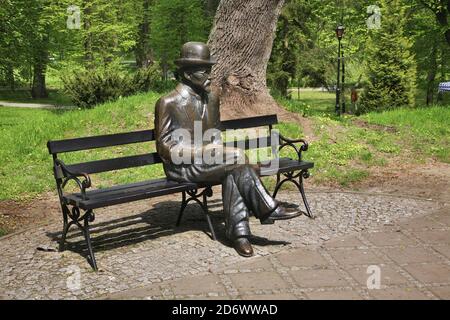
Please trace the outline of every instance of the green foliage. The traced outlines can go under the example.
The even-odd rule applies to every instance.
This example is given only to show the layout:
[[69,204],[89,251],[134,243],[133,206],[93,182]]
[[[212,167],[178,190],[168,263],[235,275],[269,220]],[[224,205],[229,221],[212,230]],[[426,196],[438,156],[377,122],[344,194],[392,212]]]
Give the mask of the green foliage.
[[403,141],[416,152],[416,154],[422,153],[433,156],[442,161],[450,164],[450,109],[446,106],[435,106],[430,108],[406,109],[400,109],[379,113],[371,113],[364,116],[368,123],[387,126],[394,126],[398,129]]
[[62,78],[65,92],[69,95],[75,105],[81,108],[91,108],[98,104],[104,103],[104,102],[117,100],[120,97],[124,97],[130,95],[133,91],[131,84],[130,77],[126,74],[117,70],[117,68],[109,67],[93,70],[88,70],[76,73],[72,76],[67,76]]
[[199,41],[206,42],[209,32],[210,19],[205,12],[203,8],[203,4],[201,0],[157,0],[152,8],[151,41],[156,57],[161,63],[165,76],[169,70],[175,69],[173,61],[179,57],[181,45],[189,41]]
[[137,71],[133,76],[131,80],[131,86],[132,92],[147,92],[151,90],[159,92],[164,91],[166,87],[166,81],[161,80],[161,71],[160,67],[158,63],[155,63],[146,68],[142,68],[137,70]]
[[[112,103],[100,105],[93,109],[58,112],[47,110],[37,110],[0,107],[0,158],[2,162],[0,169],[0,200],[11,199],[19,199],[34,196],[46,191],[54,191],[54,181],[51,168],[51,158],[46,147],[47,140],[53,140],[66,139],[75,137],[117,133],[149,129],[153,127],[153,115],[154,105],[160,94],[146,93],[124,98]],[[142,143],[123,147],[99,149],[95,152],[77,152],[61,156],[62,160],[69,164],[117,157],[121,155],[144,154],[155,150],[155,145]],[[149,168],[126,170],[93,176],[94,187],[116,183],[129,183],[152,177],[158,177],[163,175],[162,167],[157,165]]]
[[382,0],[382,22],[381,29],[375,29],[370,31],[366,49],[366,69],[368,82],[361,98],[361,103],[358,112],[379,111],[407,106],[411,107],[415,105],[416,81],[416,64],[414,56],[411,52],[411,41],[405,35],[404,30],[406,23],[405,10],[400,0],[396,0],[390,1]]
[[159,64],[155,63],[147,68],[138,69],[133,75],[120,69],[120,67],[114,64],[92,70],[79,70],[68,75],[61,76],[64,86],[64,91],[71,99],[74,104],[81,108],[91,108],[99,104],[119,99],[120,97],[124,97],[141,92],[147,92],[151,90],[159,92],[163,91],[172,86],[171,82],[161,80]]

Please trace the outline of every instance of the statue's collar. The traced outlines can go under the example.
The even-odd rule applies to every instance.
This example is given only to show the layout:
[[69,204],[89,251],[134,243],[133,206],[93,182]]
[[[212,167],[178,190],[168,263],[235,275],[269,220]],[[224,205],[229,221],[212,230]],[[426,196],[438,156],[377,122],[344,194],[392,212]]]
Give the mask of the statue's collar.
[[202,97],[193,90],[192,88],[185,84],[181,83],[179,83],[176,88],[177,91],[183,98],[188,99],[193,96],[198,100],[202,101]]

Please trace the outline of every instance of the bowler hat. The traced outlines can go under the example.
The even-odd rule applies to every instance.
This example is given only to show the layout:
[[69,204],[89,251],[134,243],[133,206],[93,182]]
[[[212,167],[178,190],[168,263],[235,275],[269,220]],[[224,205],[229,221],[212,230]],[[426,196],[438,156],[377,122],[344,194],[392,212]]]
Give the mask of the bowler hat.
[[175,64],[181,67],[209,66],[211,66],[217,63],[215,59],[210,56],[210,51],[207,45],[203,43],[199,42],[188,42],[183,45],[181,51],[181,57],[175,61]]

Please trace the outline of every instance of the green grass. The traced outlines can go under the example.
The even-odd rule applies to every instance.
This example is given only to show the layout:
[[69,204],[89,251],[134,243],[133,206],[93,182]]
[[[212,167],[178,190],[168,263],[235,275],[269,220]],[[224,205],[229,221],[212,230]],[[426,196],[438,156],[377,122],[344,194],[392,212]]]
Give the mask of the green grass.
[[12,102],[23,103],[32,103],[51,104],[61,106],[69,106],[73,105],[71,99],[67,96],[63,94],[61,90],[53,89],[48,89],[49,97],[41,99],[33,99],[29,89],[22,89],[22,88],[14,91],[8,90],[3,90],[5,89],[0,90],[0,101]]
[[430,156],[433,156],[443,162],[450,163],[450,107],[437,106],[412,109],[400,109],[379,113],[372,113],[361,117],[366,120],[369,124],[373,124],[387,126],[393,126],[399,130],[399,135],[406,145],[411,148],[419,154],[423,153]]
[[289,100],[285,99],[279,101],[283,104],[287,110],[301,114],[305,116],[334,116],[335,97],[335,93],[331,92],[311,91],[300,92],[300,98],[298,99],[297,91],[294,91],[291,96],[293,98]]
[[7,231],[4,230],[0,228],[0,237],[1,237],[7,234]]
[[[450,107],[436,106],[427,108],[407,109],[401,109],[378,113],[371,113],[359,118],[349,115],[338,118],[334,114],[334,94],[321,92],[301,92],[300,101],[293,99],[280,101],[288,110],[301,114],[312,122],[314,133],[316,139],[310,145],[309,151],[305,153],[305,159],[316,162],[313,172],[316,182],[323,183],[335,182],[341,185],[346,186],[364,179],[369,175],[371,167],[384,166],[392,159],[403,157],[403,161],[419,161],[428,157],[436,157],[439,161],[449,162],[450,144]],[[411,150],[417,157],[413,159],[407,157]]]
[[[359,118],[353,116],[337,117],[333,114],[334,99],[333,94],[319,92],[301,92],[302,101],[291,100],[282,101],[289,110],[305,114],[310,122],[315,137],[310,144],[310,149],[304,155],[304,159],[316,162],[312,173],[318,183],[336,183],[347,186],[367,178],[371,169],[384,166],[395,159],[403,157],[404,161],[415,161],[429,157],[435,157],[439,160],[449,162],[450,128],[450,108],[440,107],[395,110],[382,113],[372,113]],[[107,103],[88,110],[53,111],[45,110],[9,108],[0,108],[0,158],[2,165],[0,169],[0,200],[12,199],[16,200],[33,197],[46,191],[54,191],[54,181],[51,170],[52,162],[46,147],[46,141],[69,138],[131,131],[152,128],[154,105],[160,94],[148,93],[121,99],[113,103]],[[134,145],[100,149],[93,152],[77,152],[60,156],[67,163],[74,163],[151,152],[155,150],[154,142]],[[126,183],[163,176],[163,171],[160,165],[148,167],[110,172],[93,176],[94,188],[100,188],[119,183]],[[283,135],[293,138],[305,137],[304,129],[295,123],[282,123],[276,126]],[[295,157],[295,153],[287,150],[280,154]],[[267,179],[269,189],[273,180]],[[404,155],[415,154],[415,159]],[[389,126],[390,130],[383,130],[384,126]],[[305,109],[306,100],[309,106]]]
[[[51,171],[52,161],[46,147],[47,141],[76,137],[142,130],[153,127],[153,111],[155,102],[160,95],[149,93],[122,99],[113,103],[108,103],[89,110],[76,110],[56,112],[45,110],[6,108],[0,108],[0,157],[2,164],[0,171],[0,200],[32,197],[45,191],[54,190],[54,182]],[[144,153],[156,150],[153,143],[131,145],[127,147],[101,149],[97,152],[74,152],[60,157],[67,163],[73,163],[134,154]],[[160,165],[132,170],[124,170],[114,173],[99,174],[94,179],[95,187],[100,187],[115,183],[123,183],[141,180],[145,177],[152,177],[164,174]]]

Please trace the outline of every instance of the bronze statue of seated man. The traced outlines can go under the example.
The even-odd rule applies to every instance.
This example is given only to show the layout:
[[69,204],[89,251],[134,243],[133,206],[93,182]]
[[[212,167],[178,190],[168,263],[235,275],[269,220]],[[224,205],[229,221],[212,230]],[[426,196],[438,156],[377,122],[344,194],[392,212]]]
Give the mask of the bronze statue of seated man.
[[[249,217],[251,212],[264,224],[272,224],[276,220],[290,219],[299,216],[302,212],[285,209],[274,199],[269,194],[261,182],[257,168],[250,164],[243,150],[236,148],[224,147],[218,129],[220,125],[220,108],[218,95],[212,92],[210,74],[212,66],[216,63],[210,55],[210,51],[206,44],[195,42],[189,42],[182,46],[180,59],[176,60],[178,77],[180,81],[175,90],[158,100],[155,111],[155,126],[157,150],[163,161],[164,170],[168,178],[182,182],[209,183],[221,183],[226,231],[226,237],[232,242],[235,249],[241,256],[248,257],[253,256],[253,250],[248,238],[251,234],[249,226]],[[212,134],[211,141],[199,140],[194,136],[199,134],[203,136],[210,130],[215,130],[218,134]],[[206,161],[204,154],[213,154],[216,159],[222,159],[222,161]]]

